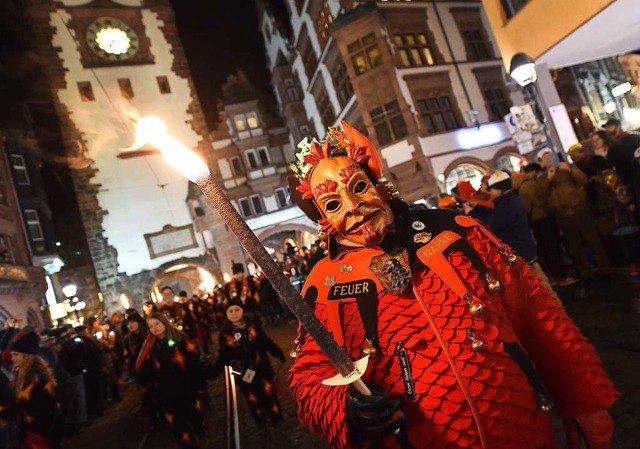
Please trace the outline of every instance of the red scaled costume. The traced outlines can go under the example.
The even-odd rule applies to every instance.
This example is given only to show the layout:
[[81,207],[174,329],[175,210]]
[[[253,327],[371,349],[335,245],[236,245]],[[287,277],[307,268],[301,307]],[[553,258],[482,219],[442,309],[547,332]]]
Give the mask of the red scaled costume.
[[[336,206],[323,199],[324,191],[310,187],[299,175],[298,202],[309,216],[318,220],[329,235],[330,255],[316,265],[307,280],[302,295],[328,330],[354,360],[366,353],[375,353],[362,380],[385,390],[389,397],[401,400],[401,410],[406,416],[406,433],[412,447],[433,449],[474,448],[495,449],[556,448],[549,412],[555,411],[564,419],[570,448],[579,448],[578,428],[585,434],[591,448],[606,449],[612,433],[612,423],[607,411],[619,395],[601,366],[592,346],[583,336],[548,289],[537,278],[525,261],[510,254],[510,250],[479,224],[469,218],[446,211],[411,210],[402,202],[384,198],[393,208],[393,224],[375,244],[340,246],[328,223]],[[289,382],[299,406],[299,418],[336,448],[357,447],[351,439],[347,407],[351,386],[326,386],[320,383],[337,372],[313,340],[302,331]],[[376,153],[369,141],[343,123],[345,133],[334,148],[347,146],[347,155],[361,166],[374,183],[380,176]],[[334,156],[325,141],[322,149],[312,143],[312,155],[304,159],[314,165],[321,159]],[[399,447],[391,437],[371,443],[376,447]],[[353,183],[346,178],[344,189],[336,188],[345,203],[351,201],[343,195]],[[308,213],[310,200],[321,213]],[[356,157],[364,149],[370,159]],[[363,188],[354,188],[354,194],[359,195]],[[329,213],[322,213],[325,204]]]

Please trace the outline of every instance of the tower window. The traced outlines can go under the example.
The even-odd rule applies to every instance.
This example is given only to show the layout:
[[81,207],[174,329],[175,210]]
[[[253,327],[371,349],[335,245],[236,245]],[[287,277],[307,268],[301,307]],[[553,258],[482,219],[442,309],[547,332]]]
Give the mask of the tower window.
[[44,240],[44,237],[39,217],[38,211],[34,209],[24,209],[24,215],[26,224],[29,236],[34,241],[40,241]]
[[171,90],[169,82],[167,77],[165,76],[157,76],[156,78],[159,90],[161,94],[170,94]]
[[15,154],[11,154],[10,157],[11,163],[13,170],[16,184],[21,185],[30,185],[30,181],[27,166],[24,157],[21,155]]
[[78,82],[77,84],[79,93],[81,98],[82,102],[90,102],[95,101],[95,97],[94,92],[92,86],[90,82]]
[[131,82],[129,79],[126,78],[122,79],[117,79],[120,90],[121,96],[127,100],[131,99],[135,96],[134,95],[132,87]]

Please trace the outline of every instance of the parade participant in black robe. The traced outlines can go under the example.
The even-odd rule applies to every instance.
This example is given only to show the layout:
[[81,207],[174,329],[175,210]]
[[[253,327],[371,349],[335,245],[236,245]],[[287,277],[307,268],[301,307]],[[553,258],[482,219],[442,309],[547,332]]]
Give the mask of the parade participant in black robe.
[[198,448],[194,433],[200,434],[204,432],[204,421],[200,402],[197,398],[197,389],[202,382],[202,368],[197,347],[174,327],[162,312],[151,314],[147,319],[149,333],[136,363],[139,373],[143,372],[149,378],[144,380],[152,385],[152,393],[160,408],[176,439],[182,448]]
[[226,313],[227,319],[223,325],[219,337],[219,354],[214,367],[214,375],[218,375],[225,365],[231,366],[238,379],[237,384],[247,400],[254,418],[259,425],[265,425],[268,416],[273,425],[277,425],[283,420],[281,410],[275,387],[274,372],[268,358],[267,352],[284,363],[284,355],[282,351],[264,332],[257,322],[252,321],[244,316],[244,310],[242,302],[238,298],[227,301]]

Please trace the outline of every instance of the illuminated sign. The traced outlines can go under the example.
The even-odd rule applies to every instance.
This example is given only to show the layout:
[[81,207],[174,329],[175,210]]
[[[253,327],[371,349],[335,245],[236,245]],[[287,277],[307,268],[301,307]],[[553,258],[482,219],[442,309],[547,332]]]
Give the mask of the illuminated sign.
[[289,207],[289,208],[246,220],[248,226],[253,230],[262,228],[300,217],[304,215],[303,211],[297,207]]
[[491,123],[486,124],[483,124],[478,127],[474,127],[462,129],[456,132],[456,139],[459,146],[463,149],[467,150],[496,144],[510,138],[501,124]]

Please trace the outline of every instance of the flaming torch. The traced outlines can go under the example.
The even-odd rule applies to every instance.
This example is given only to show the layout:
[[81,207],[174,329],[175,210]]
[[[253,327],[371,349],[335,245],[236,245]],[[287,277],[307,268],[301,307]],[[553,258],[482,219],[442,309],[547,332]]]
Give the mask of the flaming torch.
[[367,357],[354,363],[323,326],[297,292],[278,266],[214,180],[206,164],[198,155],[169,134],[163,121],[155,116],[139,118],[135,130],[136,143],[128,150],[139,149],[148,143],[160,150],[166,162],[190,180],[198,185],[207,199],[213,206],[253,259],[261,268],[281,297],[338,371],[338,375],[323,382],[330,385],[336,385],[353,383],[363,394],[370,395],[370,391],[360,378],[366,369]]

